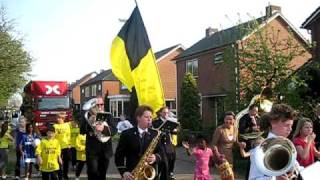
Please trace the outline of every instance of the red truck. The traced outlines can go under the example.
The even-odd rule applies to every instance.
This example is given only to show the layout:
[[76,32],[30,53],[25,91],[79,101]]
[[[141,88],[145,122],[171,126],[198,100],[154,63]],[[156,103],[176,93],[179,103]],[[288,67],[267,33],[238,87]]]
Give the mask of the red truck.
[[34,123],[42,135],[46,132],[46,125],[49,123],[55,123],[56,119],[55,118],[56,114],[61,112],[65,112],[67,116],[65,121],[70,121],[72,118],[72,109],[70,105],[70,100],[68,94],[68,85],[66,81],[30,81],[24,88],[24,92],[23,103],[21,109],[22,113],[30,122]]

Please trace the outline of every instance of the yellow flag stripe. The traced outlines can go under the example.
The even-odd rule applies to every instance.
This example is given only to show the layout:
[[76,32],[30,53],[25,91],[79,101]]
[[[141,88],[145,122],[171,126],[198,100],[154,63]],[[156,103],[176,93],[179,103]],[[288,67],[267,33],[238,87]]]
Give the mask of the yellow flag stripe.
[[140,60],[140,64],[132,71],[132,76],[134,81],[138,99],[140,105],[145,104],[151,106],[156,113],[160,108],[164,106],[164,102],[163,91],[161,80],[159,76],[157,65],[156,66],[154,55],[150,48],[145,57],[144,57]]
[[112,44],[111,51],[111,61],[112,71],[115,76],[127,87],[130,92],[133,86],[134,86],[134,82],[132,78],[130,64],[126,51],[125,47],[125,43],[122,39],[117,36],[114,40]]

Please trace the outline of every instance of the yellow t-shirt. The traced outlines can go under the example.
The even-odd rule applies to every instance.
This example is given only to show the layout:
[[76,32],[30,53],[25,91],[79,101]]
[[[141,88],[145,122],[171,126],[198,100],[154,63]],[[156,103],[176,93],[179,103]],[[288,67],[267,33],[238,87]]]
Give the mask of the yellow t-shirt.
[[54,124],[55,132],[55,136],[58,141],[59,141],[61,149],[69,148],[70,147],[71,139],[71,126],[70,122],[66,122],[68,123],[56,124]]
[[36,155],[39,155],[42,159],[42,163],[40,166],[40,170],[44,172],[52,172],[58,170],[59,170],[59,164],[58,159],[61,153],[61,151],[60,144],[58,140],[54,138],[52,139],[47,139],[45,138],[41,140],[40,144],[36,149]]
[[80,131],[79,127],[71,127],[71,147],[75,148],[76,146],[76,139],[78,135],[80,132]]
[[0,148],[3,149],[8,149],[10,144],[11,144],[11,139],[5,134],[4,136],[0,138]]
[[86,145],[85,147],[86,141],[86,135],[78,134],[78,136],[76,138],[76,145],[75,147],[77,152],[76,153],[76,159],[80,161],[86,161],[86,155],[85,151]]

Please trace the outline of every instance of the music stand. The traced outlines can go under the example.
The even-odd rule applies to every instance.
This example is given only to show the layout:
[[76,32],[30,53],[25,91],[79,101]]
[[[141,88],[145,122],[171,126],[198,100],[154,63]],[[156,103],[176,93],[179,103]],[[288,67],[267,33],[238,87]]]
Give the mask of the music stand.
[[181,123],[169,120],[164,121],[163,123],[159,128],[160,131],[169,132],[173,132],[173,130],[177,128],[180,124]]

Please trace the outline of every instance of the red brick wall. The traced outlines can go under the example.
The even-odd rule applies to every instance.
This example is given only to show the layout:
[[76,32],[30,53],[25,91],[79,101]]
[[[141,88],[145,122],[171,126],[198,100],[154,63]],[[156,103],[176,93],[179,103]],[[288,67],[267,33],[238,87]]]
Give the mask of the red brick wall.
[[320,58],[320,18],[319,18],[314,22],[313,22],[311,30],[312,40],[313,43],[314,41],[316,46],[317,47],[313,48],[313,57],[318,58]]
[[120,94],[120,82],[118,81],[103,81],[102,86],[102,95],[104,99],[104,96],[108,90],[109,95],[116,95]]
[[162,59],[157,63],[160,76],[164,92],[165,99],[175,99],[176,97],[176,73],[176,66],[172,60],[174,58],[182,52],[179,51],[174,51],[174,52],[170,54],[163,59]]

